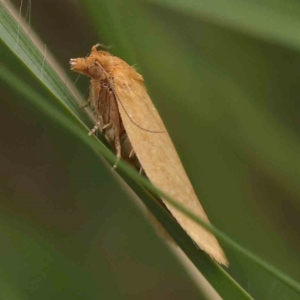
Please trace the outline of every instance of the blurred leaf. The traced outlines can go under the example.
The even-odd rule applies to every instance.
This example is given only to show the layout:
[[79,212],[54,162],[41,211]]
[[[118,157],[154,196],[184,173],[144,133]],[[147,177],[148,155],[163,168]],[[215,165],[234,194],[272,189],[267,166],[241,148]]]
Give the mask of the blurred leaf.
[[271,0],[265,0],[257,2],[253,1],[231,0],[225,2],[221,0],[204,1],[184,0],[144,0],[147,2],[166,7],[185,13],[203,20],[204,19],[220,25],[240,32],[258,37],[269,42],[274,42],[295,49],[300,50],[300,40],[297,28],[300,26],[300,21],[298,17],[300,11],[300,7],[299,3],[290,0],[286,1]]

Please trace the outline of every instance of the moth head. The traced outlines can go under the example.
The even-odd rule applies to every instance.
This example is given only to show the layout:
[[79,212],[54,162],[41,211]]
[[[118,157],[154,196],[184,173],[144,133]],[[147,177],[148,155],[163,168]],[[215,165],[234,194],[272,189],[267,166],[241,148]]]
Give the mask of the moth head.
[[91,77],[95,79],[100,79],[103,73],[103,69],[97,60],[96,61],[93,57],[89,56],[90,57],[82,58],[76,58],[70,59],[70,63],[71,69],[72,71],[80,73],[86,76]]

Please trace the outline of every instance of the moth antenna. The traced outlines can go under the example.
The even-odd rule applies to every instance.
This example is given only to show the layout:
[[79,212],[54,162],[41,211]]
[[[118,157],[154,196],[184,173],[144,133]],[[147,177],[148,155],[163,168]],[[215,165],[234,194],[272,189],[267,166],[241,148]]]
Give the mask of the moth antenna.
[[135,122],[131,117],[127,111],[124,105],[120,99],[119,98],[113,86],[113,90],[116,98],[118,100],[127,116],[128,116],[129,120],[136,126],[142,130],[147,131],[145,132],[156,133],[163,133],[166,131],[157,131],[151,130],[144,128]]
[[98,43],[92,47],[92,52],[97,51],[97,48],[100,47],[105,49],[109,49],[113,47],[112,45],[108,46],[105,45],[100,43]]

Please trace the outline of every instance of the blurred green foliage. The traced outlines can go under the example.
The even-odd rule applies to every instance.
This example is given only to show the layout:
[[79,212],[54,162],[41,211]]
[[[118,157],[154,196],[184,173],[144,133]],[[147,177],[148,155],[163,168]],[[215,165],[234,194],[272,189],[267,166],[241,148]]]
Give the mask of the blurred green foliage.
[[[299,172],[300,168],[299,114],[299,96],[298,73],[300,61],[297,13],[300,9],[300,5],[293,1],[227,1],[226,6],[219,1],[178,1],[158,0],[154,1],[86,0],[83,5],[76,1],[42,1],[33,2],[31,9],[31,25],[39,34],[63,67],[67,70],[69,58],[85,55],[96,42],[112,46],[111,52],[136,65],[145,78],[148,89],[168,128],[195,189],[212,223],[239,242],[299,282],[299,217],[300,203]],[[170,252],[165,247],[129,199],[130,195],[116,182],[106,167],[99,168],[99,159],[76,138],[29,105],[11,88],[1,87],[1,125],[2,146],[0,156],[1,174],[1,243],[7,254],[2,262],[3,285],[12,299],[46,298],[44,294],[47,289],[48,299],[73,297],[79,299],[87,298],[134,299],[199,299],[199,293]],[[224,247],[231,264],[228,273],[256,299],[298,299],[299,295],[232,249]],[[16,63],[10,68],[30,86],[47,98],[47,92],[39,89],[39,83]],[[88,84],[87,79],[80,79],[78,85],[84,95]],[[29,2],[23,1],[24,16]],[[20,8],[20,1],[14,0],[16,7]],[[21,291],[15,291],[13,285],[19,286]],[[5,47],[1,45],[2,56]]]

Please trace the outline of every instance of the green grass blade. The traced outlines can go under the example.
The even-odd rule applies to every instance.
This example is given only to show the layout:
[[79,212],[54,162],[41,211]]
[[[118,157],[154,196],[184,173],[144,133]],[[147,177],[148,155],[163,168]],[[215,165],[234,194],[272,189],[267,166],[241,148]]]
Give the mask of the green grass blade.
[[[84,111],[78,109],[79,104],[77,99],[68,87],[66,83],[67,79],[62,72],[57,66],[52,66],[49,62],[49,58],[51,62],[51,55],[47,53],[46,45],[42,46],[41,42],[34,35],[34,33],[26,33],[22,27],[22,23],[18,23],[5,7],[4,3],[0,2],[0,23],[1,39],[22,62],[27,66],[36,77],[40,81],[55,95],[57,99],[75,114],[79,118],[87,123],[89,119]],[[55,67],[57,71],[53,71]],[[60,77],[58,74],[60,72]]]

